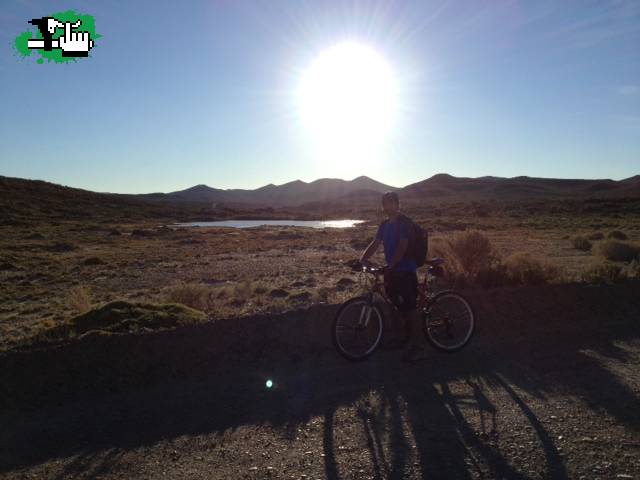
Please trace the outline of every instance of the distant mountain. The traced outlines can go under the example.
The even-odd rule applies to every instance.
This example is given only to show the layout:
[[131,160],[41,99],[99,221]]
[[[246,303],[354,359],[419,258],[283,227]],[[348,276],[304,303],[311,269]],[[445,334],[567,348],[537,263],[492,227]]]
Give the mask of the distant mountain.
[[203,184],[172,193],[130,194],[100,193],[58,185],[49,182],[0,176],[0,225],[15,225],[35,221],[89,220],[100,221],[107,219],[126,221],[175,218],[180,220],[217,218],[300,218],[310,215],[336,215],[340,212],[351,212],[355,208],[367,208],[380,201],[380,193],[389,190],[398,191],[401,199],[413,202],[431,202],[545,199],[553,200],[591,198],[640,197],[640,175],[617,181],[606,179],[593,180],[540,178],[523,176],[507,178],[489,176],[476,178],[456,177],[446,174],[439,174],[399,189],[362,176],[349,181],[325,178],[309,182],[297,180],[280,185],[269,184],[254,190],[242,189],[216,189]]
[[406,186],[399,191],[400,195],[407,198],[439,199],[444,200],[450,199],[469,200],[498,199],[553,198],[598,196],[640,196],[640,175],[617,181],[609,179],[596,179],[592,180],[576,179],[560,179],[520,176],[511,178],[495,177],[481,177],[477,178],[457,177],[446,174],[437,174],[425,180]]
[[136,195],[143,199],[171,202],[198,202],[214,204],[221,203],[232,205],[237,204],[254,204],[278,206],[293,206],[305,203],[326,201],[363,192],[372,192],[379,193],[389,190],[399,190],[396,188],[379,182],[365,176],[361,176],[351,180],[324,178],[309,182],[297,180],[280,185],[269,184],[254,190],[236,189],[218,189],[203,185],[198,185],[184,190],[163,194],[159,193]]

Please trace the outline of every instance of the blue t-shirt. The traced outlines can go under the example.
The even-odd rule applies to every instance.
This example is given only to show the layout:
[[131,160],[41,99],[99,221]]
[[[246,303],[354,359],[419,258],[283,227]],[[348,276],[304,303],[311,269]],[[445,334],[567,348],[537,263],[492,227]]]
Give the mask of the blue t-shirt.
[[[397,242],[405,237],[408,241],[410,237],[410,225],[406,222],[402,222],[397,219],[394,221],[387,220],[379,226],[376,236],[377,239],[383,242],[385,258],[388,265],[392,262],[397,246]],[[417,267],[414,259],[402,259],[396,266],[395,270],[399,271],[416,272]],[[399,228],[399,234],[395,231]]]

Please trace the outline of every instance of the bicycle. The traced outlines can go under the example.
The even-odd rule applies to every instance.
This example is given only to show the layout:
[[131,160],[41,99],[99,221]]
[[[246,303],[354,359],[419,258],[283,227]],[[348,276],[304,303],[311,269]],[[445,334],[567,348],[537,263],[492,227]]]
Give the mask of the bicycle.
[[[365,293],[344,302],[339,309],[333,321],[332,335],[334,345],[340,354],[347,359],[353,361],[364,360],[374,353],[382,343],[385,318],[382,306],[386,304],[397,310],[385,293],[384,282],[384,268],[368,265],[363,265],[356,261],[351,263],[352,268],[360,273]],[[448,353],[457,352],[468,344],[475,330],[476,316],[470,303],[460,294],[452,290],[436,291],[431,287],[437,278],[443,276],[444,272],[442,265],[446,260],[439,258],[434,258],[426,261],[427,269],[423,281],[418,283],[417,309],[421,312],[423,332],[429,344],[437,350]]]

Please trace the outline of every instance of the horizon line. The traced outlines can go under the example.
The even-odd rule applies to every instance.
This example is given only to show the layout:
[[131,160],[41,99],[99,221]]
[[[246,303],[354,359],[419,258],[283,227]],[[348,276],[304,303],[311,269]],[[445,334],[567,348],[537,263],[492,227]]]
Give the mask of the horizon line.
[[165,192],[158,191],[134,193],[128,192],[117,192],[92,190],[88,188],[75,186],[59,183],[49,180],[38,178],[14,177],[0,175],[0,177],[34,181],[39,181],[53,184],[65,187],[83,190],[97,193],[123,195],[140,195],[167,194],[181,192],[195,187],[202,186],[216,190],[229,191],[236,190],[253,191],[270,186],[280,187],[289,184],[298,182],[308,185],[323,180],[335,180],[347,182],[351,182],[360,178],[365,178],[384,185],[393,189],[403,189],[407,187],[433,178],[439,176],[446,176],[457,179],[469,179],[473,180],[489,178],[508,180],[519,178],[550,180],[606,181],[611,181],[618,182],[628,180],[640,176],[640,174],[636,174],[619,179],[607,178],[546,177],[541,177],[526,175],[519,175],[511,177],[492,175],[484,175],[475,177],[463,176],[456,176],[448,173],[440,172],[430,176],[405,185],[401,187],[394,186],[373,178],[366,175],[359,175],[350,179],[334,177],[321,177],[311,181],[307,181],[296,179],[279,184],[269,183],[263,185],[255,188],[246,188],[234,187],[230,188],[212,187],[204,183],[192,185],[184,188]]

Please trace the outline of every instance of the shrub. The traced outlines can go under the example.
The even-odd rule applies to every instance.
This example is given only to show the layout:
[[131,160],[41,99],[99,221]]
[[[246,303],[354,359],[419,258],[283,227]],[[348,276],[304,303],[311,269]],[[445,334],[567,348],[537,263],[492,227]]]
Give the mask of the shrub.
[[577,236],[573,237],[572,242],[573,247],[579,250],[583,251],[587,251],[591,250],[592,246],[591,242],[585,237],[583,236]]
[[589,283],[615,283],[619,281],[623,278],[622,268],[620,265],[610,262],[602,262],[600,263],[594,263],[590,265],[582,272],[581,277],[582,281]]
[[490,269],[496,258],[496,256],[490,241],[485,235],[477,231],[457,232],[452,238],[446,240],[444,245],[446,252],[443,252],[449,263],[452,273],[456,273],[471,281],[475,280],[480,271],[486,270]]
[[629,262],[637,258],[640,253],[640,246],[628,242],[624,242],[613,240],[607,240],[597,244],[597,253],[607,260],[616,261],[622,261]]
[[80,285],[71,288],[67,294],[67,304],[71,309],[80,314],[88,311],[92,308],[93,304],[90,292],[88,288],[84,286]]
[[610,232],[609,232],[607,236],[607,238],[611,239],[620,240],[627,240],[627,235],[623,232],[618,230],[614,230]]
[[537,285],[549,283],[559,278],[559,270],[555,266],[541,261],[528,253],[515,253],[508,257],[504,263],[506,269],[507,277],[510,283],[516,285]]
[[178,303],[202,311],[207,311],[210,306],[211,290],[208,286],[193,282],[191,283],[182,283],[169,288],[166,295],[166,301],[173,303]]
[[596,232],[591,234],[586,238],[589,240],[600,240],[604,239],[604,234],[601,232]]

